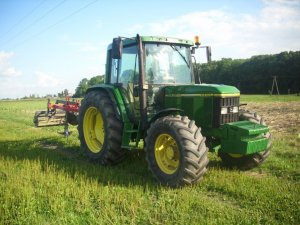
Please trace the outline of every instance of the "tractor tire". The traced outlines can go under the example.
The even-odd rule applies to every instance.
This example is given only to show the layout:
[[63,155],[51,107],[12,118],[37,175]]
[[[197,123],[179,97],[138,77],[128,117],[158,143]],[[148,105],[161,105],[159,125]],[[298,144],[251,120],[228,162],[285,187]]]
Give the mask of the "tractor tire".
[[74,113],[70,112],[66,112],[66,119],[69,124],[74,125],[78,125],[77,115]]
[[[271,147],[272,147],[271,135],[270,131],[263,135],[269,140],[266,150],[252,154],[248,155],[232,154],[223,152],[219,152],[218,154],[222,160],[223,163],[226,167],[233,168],[235,167],[242,170],[248,170],[258,166],[265,161],[268,156],[269,156]],[[267,125],[264,121],[261,116],[260,116],[255,113],[249,111],[245,111],[241,110],[239,114],[239,120],[246,120],[259,124]]]
[[88,93],[82,101],[79,114],[78,125],[79,138],[81,143],[81,147],[89,158],[94,161],[99,162],[103,165],[111,165],[119,163],[125,157],[125,151],[121,147],[123,124],[117,117],[114,110],[112,101],[106,92],[102,91],[92,91]]
[[208,149],[205,144],[205,137],[202,136],[201,129],[196,126],[194,121],[189,120],[186,116],[168,116],[157,119],[155,122],[153,122],[147,132],[147,136],[145,140],[146,161],[147,160],[149,169],[153,175],[161,184],[173,187],[178,187],[198,183],[201,179],[206,171],[206,167],[209,161],[207,155]]

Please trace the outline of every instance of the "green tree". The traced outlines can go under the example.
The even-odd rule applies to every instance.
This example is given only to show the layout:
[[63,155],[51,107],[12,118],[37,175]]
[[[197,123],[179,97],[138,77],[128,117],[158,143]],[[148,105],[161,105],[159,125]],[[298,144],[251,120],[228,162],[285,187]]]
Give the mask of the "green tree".
[[104,83],[104,76],[102,76],[98,75],[98,76],[93,77],[88,81],[88,85],[91,86],[95,85],[96,84]]
[[78,98],[83,97],[86,92],[88,88],[96,84],[104,83],[104,75],[99,75],[92,77],[90,80],[86,78],[83,78],[79,83],[75,91],[75,95],[74,93],[73,97]]
[[85,78],[81,80],[75,91],[75,95],[74,93],[73,97],[77,97],[77,98],[85,96],[84,95],[84,94],[88,88],[88,80],[89,79]]
[[254,56],[248,59],[224,59],[206,64],[196,65],[197,68],[200,73],[201,79],[203,83],[211,83],[231,85],[239,88],[242,93],[249,94],[267,94],[272,87],[273,77],[276,76],[280,93],[286,94],[287,93],[300,93],[300,51],[295,52],[284,52],[273,55],[264,55]]
[[66,89],[65,88],[63,92],[64,96],[68,96],[69,95],[69,91]]

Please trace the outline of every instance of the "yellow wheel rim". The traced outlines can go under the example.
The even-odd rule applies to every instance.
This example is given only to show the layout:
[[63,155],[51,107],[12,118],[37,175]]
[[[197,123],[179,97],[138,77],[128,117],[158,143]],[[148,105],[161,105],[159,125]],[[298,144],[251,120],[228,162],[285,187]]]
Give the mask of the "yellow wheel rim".
[[236,158],[241,158],[243,155],[240,154],[228,153],[231,157]]
[[174,141],[173,137],[168,134],[162,134],[157,137],[154,148],[156,162],[161,170],[165,173],[170,175],[176,172],[179,166],[180,155],[178,147],[175,140]]
[[85,141],[90,151],[94,153],[97,153],[101,151],[104,143],[105,132],[104,129],[104,123],[102,115],[97,108],[93,107],[91,107],[86,110],[84,117],[83,124],[83,129]]

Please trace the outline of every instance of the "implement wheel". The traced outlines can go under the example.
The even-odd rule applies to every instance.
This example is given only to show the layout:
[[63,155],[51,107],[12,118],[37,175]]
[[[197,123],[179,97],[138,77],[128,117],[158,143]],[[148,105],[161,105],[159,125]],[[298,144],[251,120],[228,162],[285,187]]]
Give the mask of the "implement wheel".
[[85,152],[90,159],[98,161],[102,164],[107,165],[115,164],[119,162],[124,158],[125,152],[121,147],[122,131],[122,124],[115,114],[112,102],[106,92],[100,91],[92,91],[87,93],[81,105],[79,115],[79,126],[78,124],[79,138],[81,143],[81,147]]
[[39,123],[37,122],[39,122],[38,118],[41,117],[47,117],[47,111],[36,111],[34,117],[33,121],[36,127],[40,126],[39,125]]
[[[232,154],[223,152],[219,152],[219,155],[222,160],[224,165],[228,167],[236,167],[242,170],[248,170],[258,166],[265,161],[268,156],[269,156],[271,147],[272,145],[271,137],[271,133],[267,131],[267,133],[263,135],[269,140],[267,147],[264,151],[248,155]],[[266,124],[262,118],[262,117],[254,113],[247,111],[240,111],[239,119],[242,120],[246,120],[259,124],[266,125]]]
[[173,187],[177,187],[189,184],[194,184],[200,181],[200,180],[206,171],[206,167],[208,163],[207,150],[205,143],[205,139],[201,134],[201,129],[196,126],[194,121],[189,120],[188,117],[176,116],[167,116],[158,119],[153,123],[147,132],[147,136],[145,140],[146,144],[146,158],[148,162],[149,169],[157,180],[163,184]]

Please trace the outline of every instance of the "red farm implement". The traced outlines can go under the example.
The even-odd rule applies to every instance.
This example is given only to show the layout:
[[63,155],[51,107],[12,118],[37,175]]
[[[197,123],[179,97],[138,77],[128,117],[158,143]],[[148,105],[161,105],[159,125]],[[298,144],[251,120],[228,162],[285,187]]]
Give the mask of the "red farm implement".
[[70,101],[70,97],[66,97],[66,100],[57,100],[54,104],[50,102],[50,98],[49,100],[48,98],[47,109],[48,110],[36,111],[34,116],[34,120],[33,120],[36,127],[53,126],[55,126],[64,125],[65,127],[64,135],[68,135],[68,124],[75,125],[77,125],[77,118],[79,110],[79,100],[75,101]]

